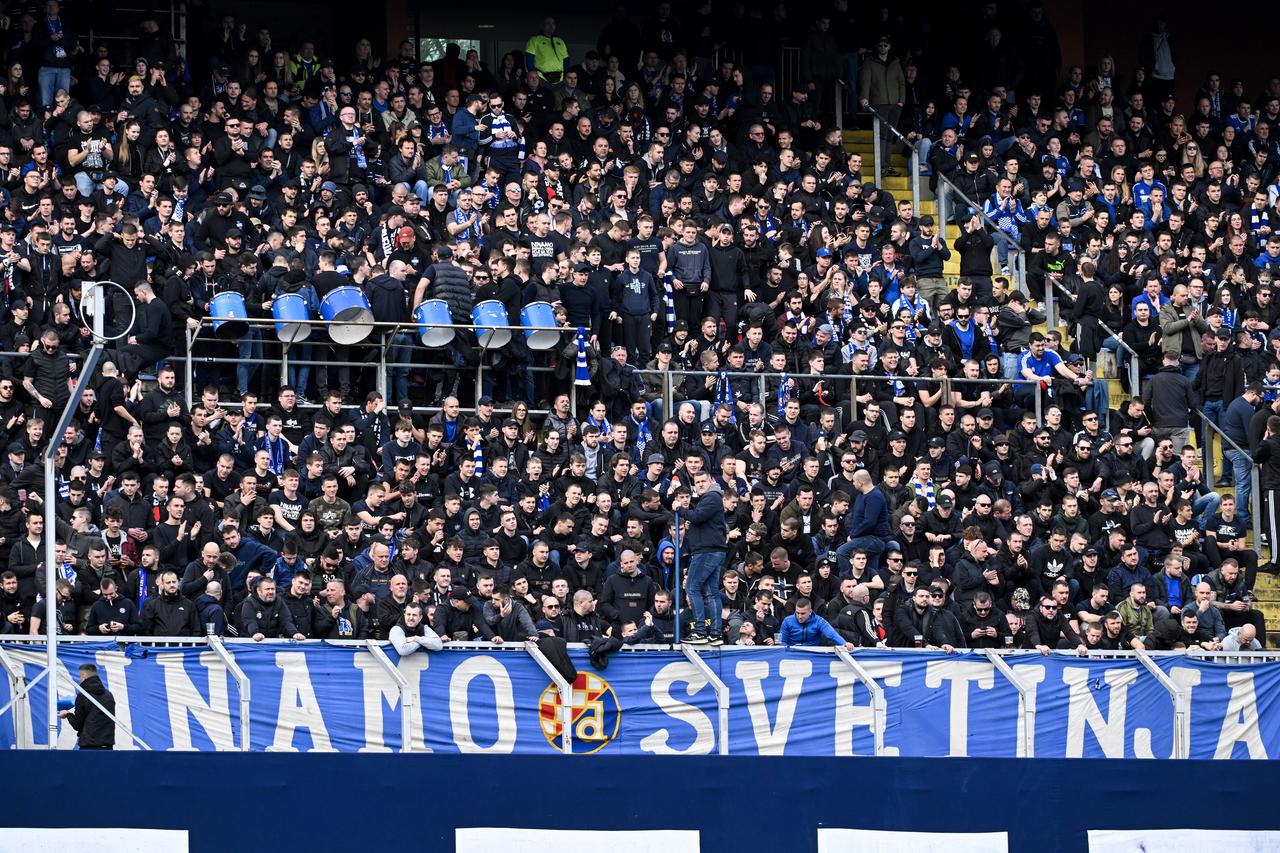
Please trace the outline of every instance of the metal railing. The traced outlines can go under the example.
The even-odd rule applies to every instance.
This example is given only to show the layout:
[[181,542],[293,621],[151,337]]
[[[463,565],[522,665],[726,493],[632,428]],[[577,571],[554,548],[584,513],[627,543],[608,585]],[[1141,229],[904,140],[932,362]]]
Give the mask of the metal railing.
[[921,197],[920,188],[920,168],[919,147],[913,143],[891,122],[872,105],[868,105],[867,110],[872,115],[873,125],[872,133],[874,178],[877,187],[882,187],[882,169],[886,164],[883,155],[887,154],[890,165],[892,153],[882,151],[881,133],[882,127],[887,128],[892,136],[896,137],[910,152],[909,178],[914,211],[919,211]]
[[[936,193],[939,221],[945,225],[951,218],[948,208],[953,196],[960,198],[971,211],[993,232],[999,232],[998,224],[985,213],[981,204],[968,197],[945,174],[935,173],[935,177],[943,191]],[[1027,258],[1021,247],[1011,241],[1007,241],[1010,275],[1018,289],[1027,294]],[[1053,315],[1052,294],[1046,294],[1046,322],[1051,326]]]
[[[1115,339],[1120,347],[1129,354],[1128,364],[1129,378],[1129,394],[1136,396],[1140,390],[1140,366],[1138,354],[1135,350],[1123,341],[1122,335],[1109,327],[1099,319],[1095,318],[1100,328],[1105,332],[1107,336]],[[1052,278],[1047,278],[1046,282],[1052,282],[1053,290],[1060,291],[1074,300],[1077,295],[1072,293],[1060,282]],[[1046,310],[1046,329],[1052,329],[1056,327],[1050,322],[1051,317],[1047,305]],[[1096,355],[1093,360],[1096,376]],[[1078,340],[1079,333],[1072,336]]]
[[[1203,459],[1204,478],[1207,486],[1212,489],[1215,481],[1212,438],[1215,433],[1219,436],[1224,444],[1224,450],[1228,447],[1233,451],[1241,454],[1250,462],[1250,480],[1251,486],[1249,516],[1250,526],[1254,535],[1254,549],[1261,552],[1261,516],[1261,495],[1259,467],[1254,462],[1251,453],[1233,440],[1199,408],[1193,411],[1199,416],[1202,426],[1201,450]],[[1279,546],[1273,542],[1269,544],[1274,553]]]

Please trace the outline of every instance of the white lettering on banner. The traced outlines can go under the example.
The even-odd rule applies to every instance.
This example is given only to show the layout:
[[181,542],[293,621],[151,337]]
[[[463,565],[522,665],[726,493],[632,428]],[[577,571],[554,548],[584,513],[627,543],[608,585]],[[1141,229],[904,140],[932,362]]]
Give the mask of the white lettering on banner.
[[[28,686],[37,677],[38,671],[44,671],[47,660],[44,648],[31,647],[9,648],[9,654],[21,664],[26,675]],[[31,730],[34,744],[43,746],[48,744],[46,722],[46,705],[43,698],[37,699],[37,688],[33,688],[28,694],[28,705],[31,715]],[[56,668],[57,692],[60,697],[71,697],[76,694],[74,685],[79,679],[73,677],[66,663],[59,657]],[[76,730],[64,720],[59,720],[59,728],[55,749],[73,749],[76,745],[78,736]],[[37,687],[45,687],[48,683],[47,678]]]
[[969,681],[975,682],[980,689],[989,690],[994,687],[994,666],[988,662],[952,660],[932,660],[927,663],[925,684],[931,689],[935,689],[950,681],[950,704],[949,723],[950,739],[948,755],[954,757],[967,757],[968,727],[968,707]]
[[676,749],[668,746],[672,733],[666,728],[661,728],[641,739],[640,748],[647,752],[664,755],[704,755],[712,753],[716,743],[715,729],[711,719],[699,708],[672,696],[672,687],[678,683],[686,684],[685,693],[692,698],[708,686],[709,682],[698,668],[690,663],[681,661],[668,664],[655,673],[650,687],[651,697],[660,710],[672,718],[688,725],[695,731],[696,735],[692,743],[685,749]]
[[[385,722],[383,712],[384,704],[394,709],[400,703],[400,691],[395,681],[371,653],[356,654],[352,662],[362,675],[362,689],[364,716],[365,744],[358,752],[390,752],[392,748],[385,746],[384,736]],[[401,657],[397,666],[400,673],[408,682],[414,694],[412,701],[414,707],[420,704],[417,700],[418,686],[421,673],[429,667],[428,655],[418,654]],[[410,708],[411,735],[410,745],[413,750],[430,752],[423,742],[423,718],[419,708]]]
[[[1109,687],[1108,715],[1104,717],[1093,695],[1093,688],[1100,685],[1095,676],[1095,670],[1079,667],[1065,667],[1062,674],[1063,682],[1069,686],[1068,716],[1065,757],[1082,757],[1084,749],[1084,732],[1086,725],[1092,731],[1106,758],[1125,758],[1125,727],[1128,687],[1138,679],[1137,669],[1106,669],[1102,679]],[[1138,753],[1138,738],[1135,732],[1135,754]],[[1137,757],[1152,757],[1148,754]]]
[[1227,673],[1226,680],[1231,692],[1214,755],[1215,759],[1231,758],[1236,743],[1244,743],[1248,751],[1249,758],[1265,760],[1268,756],[1259,728],[1259,716],[1254,678],[1251,672],[1234,671]]
[[120,652],[110,651],[97,652],[96,659],[116,703],[114,713],[120,724],[116,727],[115,742],[115,751],[132,751],[140,749],[129,733],[133,727],[128,681],[125,668],[131,665],[132,660]]
[[[229,700],[228,675],[225,665],[218,655],[211,650],[199,654],[198,661],[207,674],[207,692],[210,699],[206,702],[185,669],[188,656],[180,652],[154,654],[153,658],[163,671],[166,700],[173,750],[194,750],[190,727],[192,717],[212,742],[215,750],[235,750]],[[114,678],[110,680],[110,688],[117,701],[117,712],[122,706]],[[116,743],[119,747],[122,741],[118,733]],[[125,734],[124,741],[132,740]]]
[[1046,679],[1046,670],[1044,666],[1031,664],[1012,668],[1019,682],[1026,691],[1026,697],[1019,695],[1016,741],[1016,757],[1027,757],[1026,741],[1028,737],[1034,745],[1035,734],[1034,715],[1032,721],[1032,731],[1028,734],[1026,730],[1027,722],[1026,712],[1028,707],[1034,712],[1037,700],[1037,686]]
[[309,731],[313,744],[312,751],[323,752],[334,751],[310,677],[305,654],[281,652],[275,655],[276,666],[282,671],[279,702],[274,739],[267,751],[298,752],[293,742],[297,729],[304,728]]
[[[834,717],[835,723],[833,752],[835,756],[853,756],[854,728],[871,728],[874,723],[874,710],[870,704],[863,705],[854,703],[855,689],[859,683],[856,674],[844,663],[837,659],[830,662],[829,673],[836,682]],[[862,668],[882,687],[895,688],[901,685],[902,664],[897,662],[861,660]],[[899,754],[899,748],[885,744],[884,751],[886,755],[895,756]]]
[[782,691],[777,703],[775,724],[771,725],[769,718],[769,704],[766,700],[762,685],[763,679],[769,676],[771,666],[768,661],[738,661],[735,671],[736,677],[741,681],[747,700],[748,710],[759,755],[783,755],[797,705],[805,680],[812,672],[811,660],[786,658],[780,661],[779,673],[784,680]]
[[[449,711],[454,742],[462,753],[483,754],[511,754],[515,748],[517,733],[513,685],[506,669],[494,656],[486,655],[467,659],[456,667],[450,679],[449,696]],[[469,684],[477,677],[487,678],[493,685],[493,708],[496,714],[498,735],[494,743],[488,746],[479,745],[472,735],[468,702]]]

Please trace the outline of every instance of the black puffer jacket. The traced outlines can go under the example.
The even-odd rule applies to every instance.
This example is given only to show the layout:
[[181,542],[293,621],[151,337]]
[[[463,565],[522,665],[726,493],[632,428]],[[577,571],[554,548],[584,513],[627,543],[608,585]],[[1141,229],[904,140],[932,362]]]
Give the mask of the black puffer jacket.
[[[79,734],[78,742],[81,748],[113,748],[115,740],[115,723],[101,710],[82,694],[77,692],[73,713],[66,719]],[[81,682],[81,687],[110,713],[115,714],[115,699],[105,687],[98,676],[92,676]]]
[[434,265],[429,271],[431,280],[430,297],[444,300],[449,308],[452,320],[457,324],[470,325],[472,321],[472,309],[474,305],[474,292],[462,269],[450,262],[442,262]]

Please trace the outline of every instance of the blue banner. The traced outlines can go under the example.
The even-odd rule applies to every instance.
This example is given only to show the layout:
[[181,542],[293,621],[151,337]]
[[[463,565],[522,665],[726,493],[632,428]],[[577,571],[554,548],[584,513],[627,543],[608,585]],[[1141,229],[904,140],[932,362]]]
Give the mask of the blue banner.
[[[1188,726],[1191,758],[1269,758],[1280,748],[1280,667],[1268,663],[1229,665],[1181,656],[1155,656],[1154,661],[1189,702],[1179,709],[1167,688],[1135,658],[1092,659],[1031,653],[1005,656],[1020,690],[986,657],[973,653],[866,651],[854,658],[885,692],[885,753],[903,756],[1040,757],[1170,757],[1175,754],[1176,711]],[[548,677],[523,649],[447,651],[398,657],[389,647],[383,650],[407,685],[407,717],[397,681],[368,648],[313,643],[226,646],[250,683],[247,730],[252,751],[398,752],[407,736],[414,752],[553,755],[564,750],[560,696]],[[580,673],[573,690],[571,741],[573,753],[690,755],[717,753],[726,728],[729,753],[739,755],[872,755],[877,717],[870,692],[847,663],[829,650],[725,648],[701,651],[701,659],[725,688],[727,727],[723,727],[716,685],[678,651],[618,652],[601,672],[577,649],[570,654]],[[70,698],[73,675],[81,663],[94,662],[116,700],[118,717],[152,750],[238,750],[243,743],[242,700],[235,676],[211,648],[76,643],[60,646],[59,696]],[[45,680],[0,720],[0,746],[47,743]],[[33,680],[45,665],[42,646],[7,645],[8,656]],[[0,678],[0,707],[12,698],[12,681]],[[63,723],[58,742],[73,745],[76,733]],[[119,729],[117,749],[139,748]]]

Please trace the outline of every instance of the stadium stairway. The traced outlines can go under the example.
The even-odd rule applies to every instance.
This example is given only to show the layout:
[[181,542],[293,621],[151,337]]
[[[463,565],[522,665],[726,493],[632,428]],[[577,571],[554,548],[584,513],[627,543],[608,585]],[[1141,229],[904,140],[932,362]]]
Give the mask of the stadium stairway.
[[[1280,577],[1259,572],[1254,589],[1255,605],[1266,617],[1268,648],[1280,648]],[[899,200],[911,197],[910,167],[909,158],[896,146],[890,156],[889,165],[900,174],[883,176],[880,186]],[[846,153],[858,153],[863,156],[863,181],[874,180],[874,146],[871,129],[844,130],[843,141]],[[1108,380],[1109,398],[1114,410],[1130,395],[1117,375],[1113,360],[1101,378]],[[929,190],[927,178],[921,177],[921,200],[916,215],[931,214],[937,217],[937,208],[933,193]],[[959,276],[959,258],[954,252],[943,268],[948,284],[954,285]],[[1216,474],[1221,473],[1221,440],[1215,435],[1212,440]],[[958,229],[954,225],[944,224],[944,237],[949,246],[958,235]],[[1233,486],[1217,488],[1219,494],[1234,494]],[[1199,447],[1201,437],[1197,429],[1192,436],[1192,443]],[[1060,324],[1059,329],[1066,339],[1070,331]],[[1251,545],[1256,548],[1251,532],[1249,539]],[[1045,331],[1044,325],[1037,327],[1040,331]]]
[[[883,176],[880,186],[899,200],[911,198],[910,163],[908,156],[901,151],[901,146],[892,146],[894,150],[890,155],[889,165],[900,174]],[[874,180],[874,145],[871,130],[844,130],[843,140],[846,153],[861,153],[863,160],[863,181]],[[933,193],[929,188],[927,176],[921,176],[921,199],[916,215],[930,214],[936,217],[938,212]],[[959,259],[954,253],[944,266],[944,276],[952,285],[959,276]],[[949,245],[959,235],[955,226],[945,225],[943,236]]]

